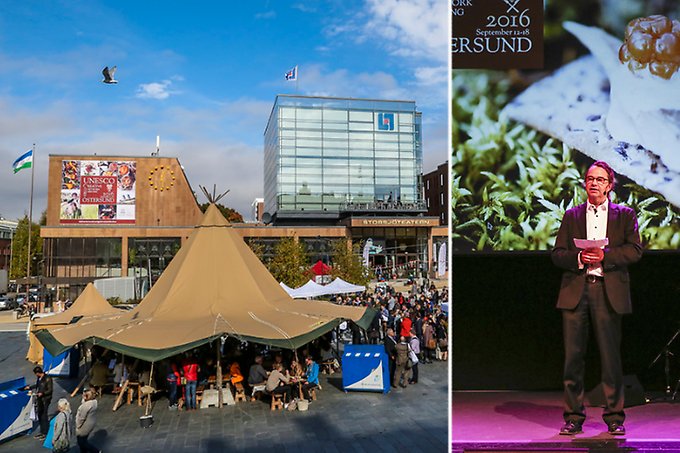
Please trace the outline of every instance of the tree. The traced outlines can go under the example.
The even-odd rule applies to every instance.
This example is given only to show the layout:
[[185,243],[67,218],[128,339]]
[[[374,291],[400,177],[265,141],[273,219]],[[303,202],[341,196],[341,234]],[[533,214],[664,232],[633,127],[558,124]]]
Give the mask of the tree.
[[[241,214],[235,210],[231,208],[225,206],[215,202],[215,205],[226,219],[228,221],[231,223],[243,223],[243,218]],[[199,205],[202,212],[205,213],[205,212],[211,203],[204,203]]]
[[246,242],[249,247],[261,262],[265,263],[265,256],[264,258],[265,250],[265,245],[260,242],[259,241],[250,239],[252,240],[246,240]]
[[294,288],[300,286],[310,279],[312,274],[310,269],[309,258],[303,244],[290,237],[286,237],[281,239],[274,248],[274,256],[268,266],[270,272],[276,280]]
[[[13,236],[12,243],[12,252],[11,273],[10,278],[14,279],[26,277],[28,248],[28,217],[26,214],[18,223],[16,231]],[[42,241],[40,237],[40,225],[31,222],[31,264],[30,275],[37,275],[38,271],[38,264],[42,258]]]
[[366,286],[374,276],[371,270],[364,267],[359,243],[350,248],[345,240],[337,240],[332,243],[331,257],[332,261],[331,274],[334,278],[337,277],[354,284]]

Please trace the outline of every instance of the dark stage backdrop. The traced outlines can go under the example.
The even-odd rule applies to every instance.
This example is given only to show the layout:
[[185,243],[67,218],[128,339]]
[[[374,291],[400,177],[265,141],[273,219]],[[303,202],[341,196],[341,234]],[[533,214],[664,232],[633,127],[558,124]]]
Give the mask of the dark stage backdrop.
[[[560,390],[563,355],[560,311],[555,308],[561,273],[551,262],[549,252],[476,253],[453,256],[453,384],[455,390]],[[650,364],[680,327],[680,251],[646,251],[641,261],[630,268],[633,305],[633,314],[624,317],[623,334],[623,354],[624,374],[636,374],[647,390],[663,390],[665,386],[663,358],[650,369]],[[588,353],[586,386],[589,390],[599,382],[599,359],[595,341],[591,334]],[[671,384],[673,388],[680,377],[680,335],[671,346]]]

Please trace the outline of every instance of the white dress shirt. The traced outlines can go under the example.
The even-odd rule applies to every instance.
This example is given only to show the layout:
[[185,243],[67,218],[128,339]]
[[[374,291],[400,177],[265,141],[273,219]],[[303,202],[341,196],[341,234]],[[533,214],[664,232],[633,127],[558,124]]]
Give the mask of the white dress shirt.
[[[607,230],[608,208],[609,200],[605,200],[601,205],[596,206],[587,201],[586,212],[586,238],[589,240],[597,240],[606,238]],[[600,263],[588,265],[587,274],[602,277],[603,275],[603,269],[601,261]]]

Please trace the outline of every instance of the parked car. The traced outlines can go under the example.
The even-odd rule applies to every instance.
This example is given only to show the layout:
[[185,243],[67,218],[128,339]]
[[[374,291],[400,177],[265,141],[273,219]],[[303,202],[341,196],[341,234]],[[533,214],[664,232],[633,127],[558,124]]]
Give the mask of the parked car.
[[17,307],[17,302],[13,300],[12,300],[6,296],[0,296],[0,310],[9,310],[13,309]]

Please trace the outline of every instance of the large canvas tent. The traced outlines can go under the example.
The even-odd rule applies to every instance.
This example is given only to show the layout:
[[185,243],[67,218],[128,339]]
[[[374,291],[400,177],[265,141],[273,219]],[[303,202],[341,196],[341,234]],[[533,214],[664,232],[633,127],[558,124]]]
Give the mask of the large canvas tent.
[[79,342],[87,340],[106,348],[148,361],[160,360],[209,342],[224,335],[233,336],[239,339],[291,349],[299,347],[331,330],[344,319],[350,319],[367,328],[374,314],[373,310],[363,307],[347,307],[319,301],[294,301],[277,282],[214,205],[210,205],[201,222],[141,303],[134,309],[121,315],[89,320],[82,320],[76,324],[36,332],[37,337],[50,353],[57,354]]
[[96,316],[107,316],[119,314],[122,312],[113,307],[97,290],[92,283],[89,283],[83,291],[68,309],[59,313],[30,321],[29,332],[29,349],[27,353],[26,359],[34,363],[42,364],[43,356],[43,346],[37,339],[34,334],[37,329],[50,329],[63,326],[73,322],[77,322],[83,319],[89,319]]

